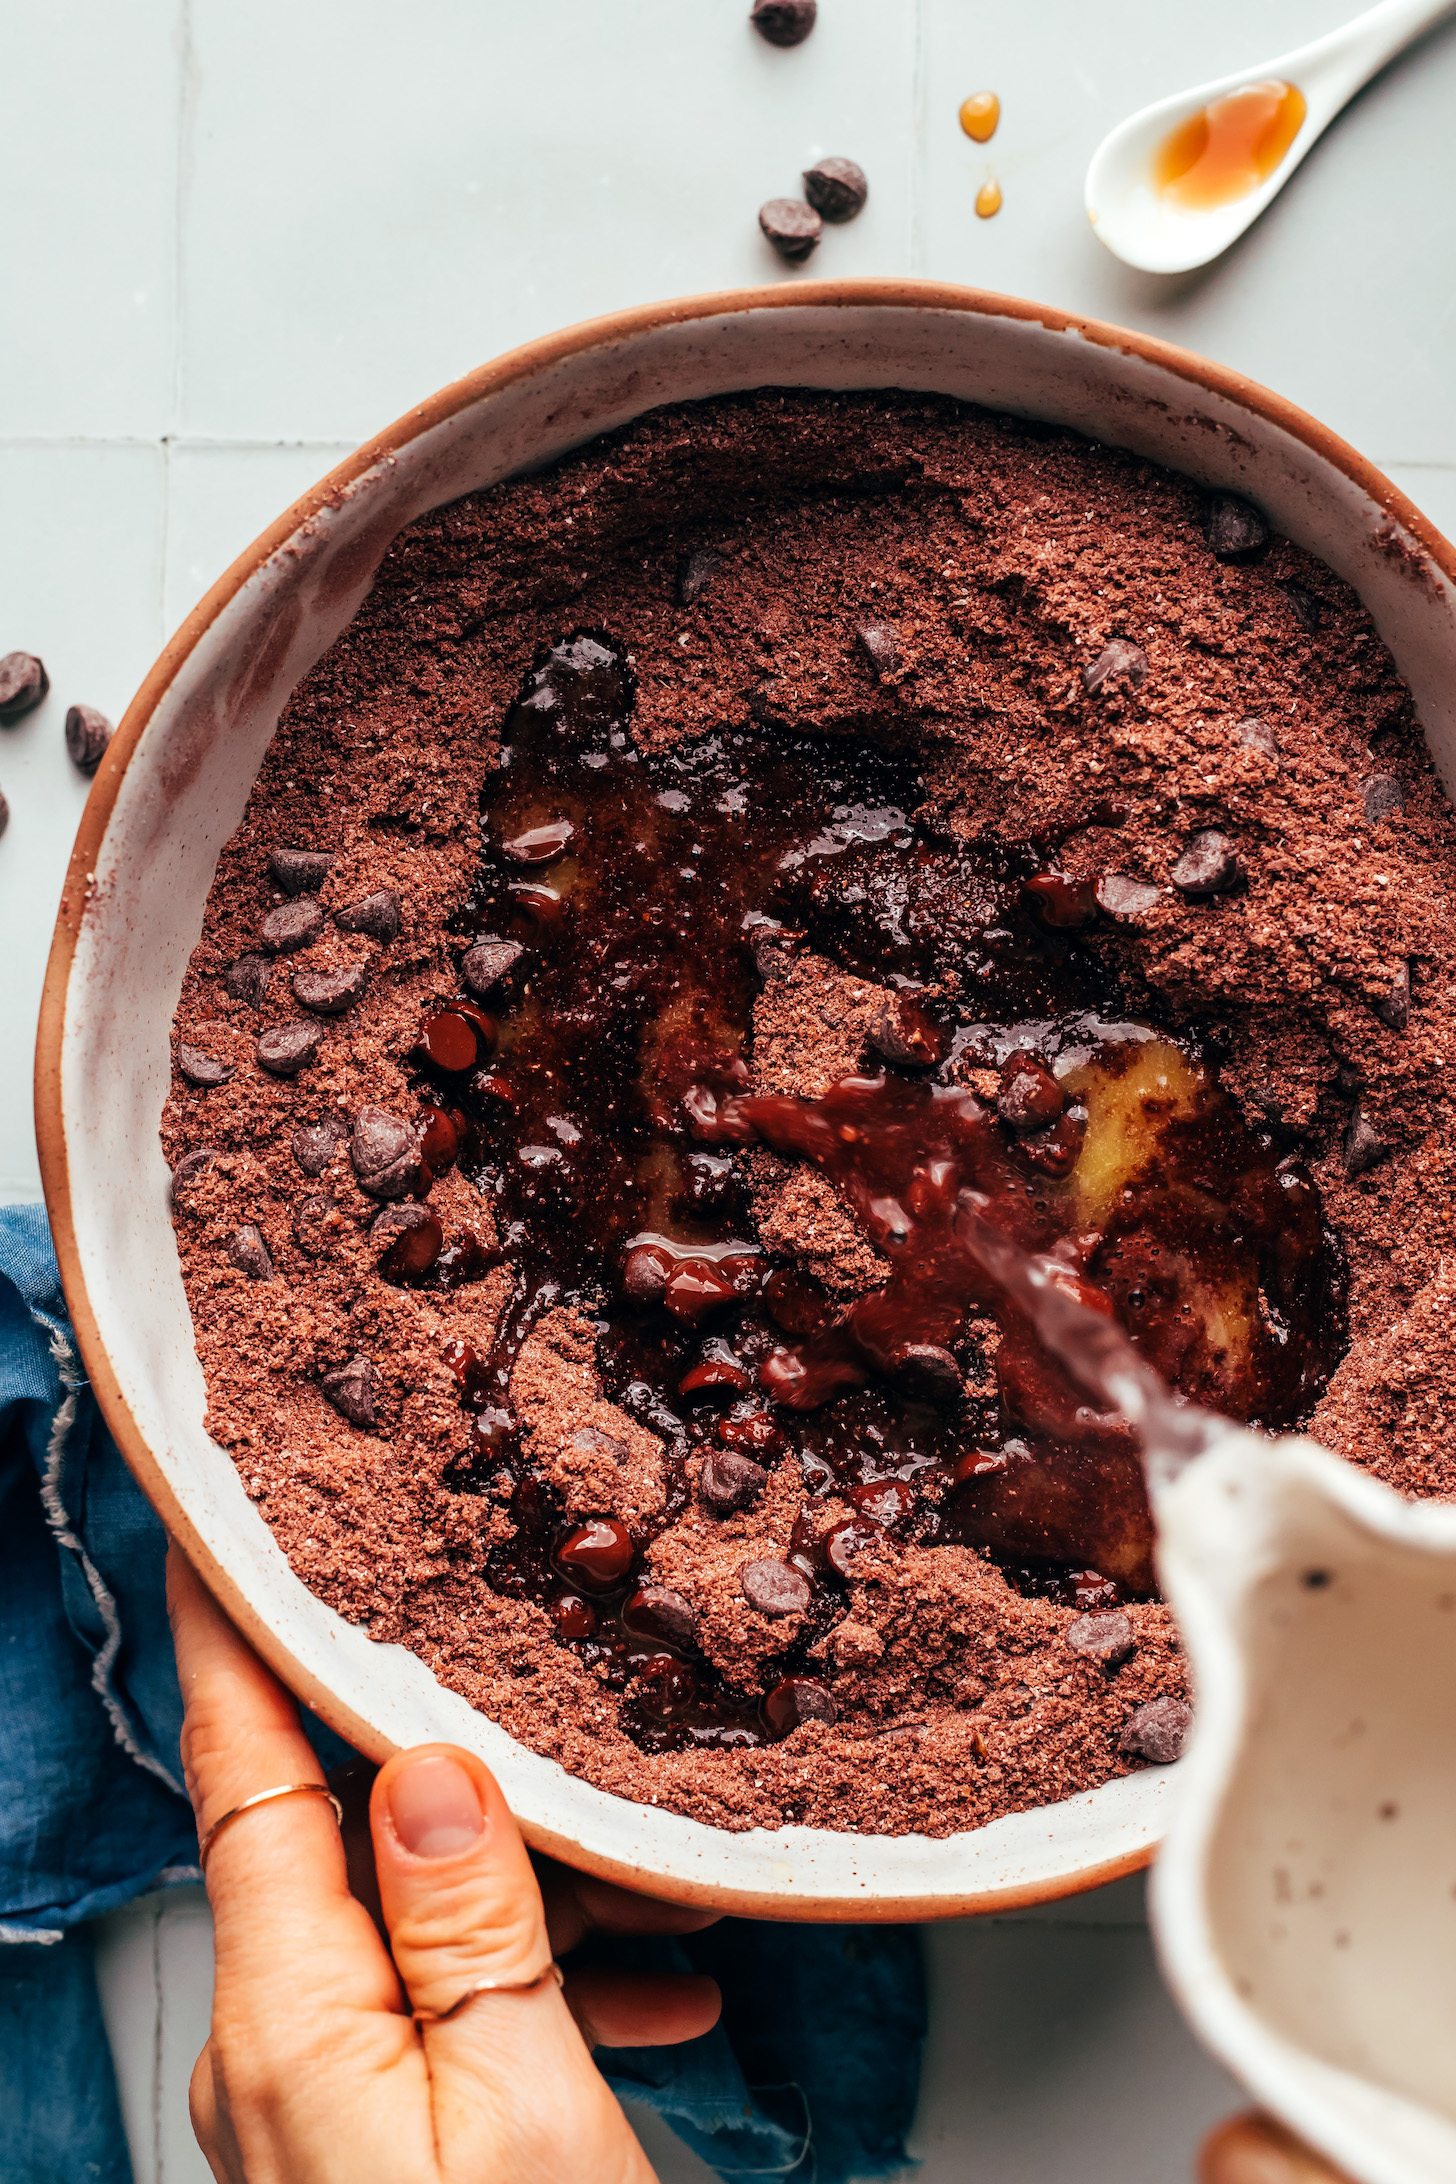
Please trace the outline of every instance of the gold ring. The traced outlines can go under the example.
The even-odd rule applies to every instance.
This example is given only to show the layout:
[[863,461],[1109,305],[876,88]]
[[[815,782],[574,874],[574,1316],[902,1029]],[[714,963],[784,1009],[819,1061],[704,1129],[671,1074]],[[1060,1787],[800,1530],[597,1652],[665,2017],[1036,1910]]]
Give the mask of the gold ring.
[[523,1981],[504,1981],[486,1980],[471,1984],[452,2004],[442,2011],[415,2009],[410,2013],[416,2025],[434,2024],[453,2019],[468,2003],[485,1993],[528,1993],[537,1990],[553,1978],[558,1988],[565,1984],[560,1965],[553,1960],[531,1979]]
[[337,1797],[322,1783],[299,1783],[271,1788],[249,1797],[223,1815],[202,1837],[199,1847],[199,1866],[204,1872],[210,1851],[219,1835],[244,1813],[267,1802],[299,1794],[319,1795],[327,1798],[334,1810],[336,1818],[341,1828],[343,1823],[343,1808]]

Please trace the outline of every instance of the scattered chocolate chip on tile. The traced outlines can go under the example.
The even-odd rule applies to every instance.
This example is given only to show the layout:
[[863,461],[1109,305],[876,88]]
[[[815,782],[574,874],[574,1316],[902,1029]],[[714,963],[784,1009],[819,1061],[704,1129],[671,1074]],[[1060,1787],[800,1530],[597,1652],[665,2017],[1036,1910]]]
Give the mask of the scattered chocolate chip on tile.
[[1174,886],[1186,896],[1200,898],[1226,892],[1235,886],[1241,874],[1236,853],[1227,837],[1217,830],[1207,828],[1192,835],[1171,869],[1170,877]]
[[1379,1137],[1364,1111],[1357,1109],[1351,1118],[1344,1136],[1342,1149],[1344,1172],[1347,1178],[1353,1179],[1369,1171],[1389,1157],[1390,1149]]
[[192,1191],[201,1178],[220,1156],[218,1148],[204,1146],[193,1149],[181,1157],[171,1171],[170,1194],[171,1205],[175,1212],[184,1213],[192,1210]]
[[1240,723],[1237,732],[1241,747],[1256,750],[1273,762],[1277,764],[1281,756],[1276,734],[1272,727],[1257,717],[1250,717]]
[[767,1482],[768,1472],[764,1467],[739,1452],[723,1449],[711,1449],[704,1459],[699,1483],[701,1498],[714,1515],[724,1516],[743,1509],[750,1505]]
[[890,1375],[903,1392],[912,1399],[947,1409],[959,1403],[963,1392],[961,1371],[953,1355],[940,1345],[913,1342],[901,1344],[891,1354],[888,1361]]
[[1119,920],[1132,920],[1144,915],[1156,906],[1164,891],[1156,886],[1122,874],[1106,872],[1097,879],[1094,892],[1098,907],[1107,915]]
[[368,1194],[384,1201],[410,1196],[420,1176],[420,1161],[417,1127],[374,1105],[365,1105],[356,1116],[350,1144],[350,1159],[361,1188]]
[[350,1136],[349,1126],[338,1115],[326,1115],[318,1124],[300,1126],[291,1137],[291,1149],[296,1163],[303,1173],[311,1177],[317,1177],[332,1163],[340,1147]]
[[944,1056],[946,1044],[943,1032],[909,996],[902,996],[885,1004],[872,1021],[866,1034],[869,1046],[884,1059],[902,1067],[925,1068],[936,1066]]
[[273,881],[286,896],[295,897],[313,893],[321,886],[337,860],[336,854],[299,848],[285,848],[274,849],[268,857],[268,868]]
[[370,1228],[370,1243],[380,1255],[381,1272],[391,1279],[422,1275],[436,1263],[443,1247],[443,1229],[437,1217],[425,1206],[415,1201],[388,1204],[376,1217]]
[[847,158],[832,156],[820,160],[802,174],[807,202],[826,220],[836,225],[854,219],[866,204],[868,193],[867,177],[857,163]]
[[1112,638],[1095,659],[1083,667],[1081,675],[1084,690],[1091,696],[1117,682],[1125,682],[1132,687],[1140,686],[1147,677],[1149,666],[1147,655],[1139,646],[1124,638]]
[[198,1047],[188,1044],[179,1044],[177,1051],[177,1066],[187,1082],[200,1089],[215,1088],[228,1083],[235,1074],[235,1066],[210,1055]]
[[711,548],[697,548],[681,556],[677,562],[675,576],[675,595],[678,605],[687,606],[694,604],[722,565],[722,554]]
[[524,952],[523,945],[488,934],[479,936],[461,960],[461,976],[468,989],[479,999],[488,997],[512,969]]
[[1001,1065],[996,1107],[1001,1120],[1018,1135],[1027,1135],[1056,1121],[1066,1105],[1065,1095],[1056,1079],[1037,1055],[1023,1050],[1011,1053]]
[[293,1077],[309,1067],[317,1056],[322,1039],[321,1026],[312,1022],[298,1020],[268,1027],[255,1043],[258,1063],[272,1075]]
[[1159,1697],[1137,1708],[1128,1719],[1119,1742],[1119,1751],[1126,1756],[1139,1758],[1158,1764],[1170,1764],[1180,1757],[1193,1717],[1191,1707],[1184,1701],[1170,1697]]
[[301,896],[275,908],[263,920],[260,936],[263,947],[271,954],[295,952],[311,944],[323,930],[325,919],[322,908],[313,897]]
[[1066,1627],[1065,1642],[1069,1652],[1110,1669],[1123,1665],[1137,1651],[1137,1639],[1130,1619],[1120,1610],[1104,1610],[1078,1616]]
[[897,672],[903,662],[898,631],[893,623],[878,621],[859,625],[856,630],[857,642],[876,675],[882,678]]
[[40,658],[22,651],[14,651],[0,658],[0,721],[10,722],[19,718],[42,702],[49,688],[48,676]]
[[1296,620],[1306,632],[1312,633],[1320,627],[1323,617],[1322,603],[1316,594],[1300,583],[1290,580],[1281,580],[1277,587],[1284,595]]
[[1404,1032],[1408,1026],[1411,996],[1409,959],[1403,959],[1399,964],[1385,996],[1373,1004],[1374,1014],[1391,1029],[1397,1032]]
[[764,235],[781,257],[790,262],[799,262],[807,258],[818,245],[822,234],[821,216],[800,199],[776,198],[766,202],[759,210],[759,225]]
[[293,993],[301,1005],[315,1013],[331,1017],[345,1014],[364,994],[368,980],[368,965],[358,964],[331,970],[302,966],[294,971],[291,981]]
[[1241,561],[1254,555],[1266,545],[1269,537],[1269,528],[1263,515],[1253,504],[1239,496],[1217,492],[1209,497],[1206,514],[1206,538],[1211,552],[1221,561]]
[[639,1585],[622,1608],[623,1627],[632,1634],[684,1651],[693,1644],[696,1633],[696,1618],[690,1603],[678,1592],[660,1584],[650,1582]]
[[768,42],[779,47],[792,47],[804,41],[813,30],[817,15],[817,0],[755,0],[750,12],[750,21],[757,32]]
[[267,995],[271,977],[271,967],[268,959],[261,954],[249,952],[238,958],[226,971],[223,982],[225,992],[229,997],[255,1008],[261,1006]]
[[114,726],[106,715],[94,707],[78,704],[70,706],[65,717],[64,732],[68,755],[80,771],[94,774],[114,734]]
[[363,1429],[372,1428],[376,1421],[377,1375],[369,1359],[357,1355],[344,1366],[322,1375],[321,1386],[326,1399],[349,1422]]
[[837,1706],[830,1692],[817,1680],[802,1676],[791,1676],[780,1681],[765,1696],[762,1709],[766,1724],[775,1738],[781,1740],[807,1722],[834,1723],[838,1718]]
[[768,1559],[747,1561],[739,1570],[739,1584],[744,1597],[757,1612],[771,1618],[804,1616],[808,1611],[813,1598],[811,1582],[806,1575],[783,1561]]
[[253,1280],[268,1282],[274,1278],[274,1266],[260,1230],[256,1225],[250,1224],[238,1229],[227,1254],[231,1264]]
[[1405,805],[1405,794],[1402,784],[1395,776],[1385,773],[1375,773],[1360,782],[1360,791],[1365,817],[1370,825],[1378,824],[1392,815],[1403,812]]
[[382,890],[371,894],[355,904],[334,912],[334,924],[341,930],[365,935],[386,944],[396,939],[400,929],[401,906],[399,894]]

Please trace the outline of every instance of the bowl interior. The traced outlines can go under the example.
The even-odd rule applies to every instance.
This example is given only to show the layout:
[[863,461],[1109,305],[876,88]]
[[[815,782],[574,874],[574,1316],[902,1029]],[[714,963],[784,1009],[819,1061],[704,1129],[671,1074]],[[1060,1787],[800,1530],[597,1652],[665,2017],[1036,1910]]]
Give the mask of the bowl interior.
[[644,310],[536,344],[437,397],[346,464],[242,557],[168,647],[121,727],[87,808],[59,920],[36,1060],[38,1131],[52,1223],[82,1352],[111,1426],[147,1491],[248,1635],[314,1709],[368,1754],[435,1737],[470,1745],[495,1769],[531,1840],[576,1864],[673,1896],[788,1917],[932,1917],[1044,1899],[1106,1880],[1145,1862],[1164,1827],[1177,1770],[1148,1770],[1064,1802],[942,1839],[848,1835],[798,1827],[733,1834],[606,1795],[524,1748],[450,1692],[405,1648],[376,1645],[312,1596],[292,1573],[227,1456],[204,1432],[205,1392],[172,1235],[158,1125],[170,1078],[169,1027],[220,849],[235,828],[287,695],[355,613],[393,536],[423,511],[553,458],[657,404],[764,385],[933,390],[1065,425],[1257,499],[1277,527],[1324,559],[1359,590],[1413,692],[1442,780],[1456,787],[1456,561],[1387,482],[1307,418],[1240,380],[1154,344],[1009,301],[916,283],[764,291]]

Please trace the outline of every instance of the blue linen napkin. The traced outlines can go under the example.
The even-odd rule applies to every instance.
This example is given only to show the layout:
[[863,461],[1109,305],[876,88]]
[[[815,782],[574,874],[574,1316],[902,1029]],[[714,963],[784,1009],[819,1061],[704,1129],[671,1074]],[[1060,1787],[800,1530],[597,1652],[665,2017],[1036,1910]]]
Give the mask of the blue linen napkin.
[[[0,1208],[0,1784],[0,2027],[0,2178],[7,2184],[130,2184],[131,2172],[95,1984],[88,1922],[140,1893],[201,1878],[178,1752],[182,1710],[164,1604],[165,1535],[107,1432],[76,1355],[43,1209]],[[731,1920],[684,1940],[591,1944],[599,1960],[710,1971],[724,1989],[724,2018],[711,2034],[673,2048],[597,2054],[617,2092],[650,2105],[727,2181],[792,2176],[801,2184],[847,2184],[900,2169],[916,2098],[925,2013],[922,1969],[913,1928],[796,1926]],[[328,1768],[355,1755],[307,1715],[304,1724]]]

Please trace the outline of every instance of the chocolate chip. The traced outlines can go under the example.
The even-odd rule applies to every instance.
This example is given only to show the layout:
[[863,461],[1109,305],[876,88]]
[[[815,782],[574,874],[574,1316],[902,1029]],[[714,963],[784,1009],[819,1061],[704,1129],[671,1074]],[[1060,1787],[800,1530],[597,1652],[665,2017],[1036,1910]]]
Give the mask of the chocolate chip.
[[704,1460],[699,1485],[703,1501],[714,1515],[725,1516],[749,1506],[767,1482],[768,1472],[764,1467],[739,1452],[723,1449],[711,1449]]
[[1268,542],[1269,528],[1261,512],[1251,503],[1241,497],[1225,493],[1214,493],[1209,498],[1206,514],[1206,535],[1209,548],[1216,558],[1225,561],[1239,561],[1256,553]]
[[1408,959],[1399,964],[1386,996],[1372,1005],[1375,1015],[1392,1030],[1402,1032],[1407,1028],[1410,1008],[1410,968]]
[[1019,1050],[1008,1056],[1001,1066],[1000,1083],[996,1104],[1001,1120],[1020,1135],[1030,1134],[1054,1122],[1062,1113],[1066,1103],[1064,1094],[1056,1079],[1035,1054]]
[[1343,1141],[1343,1164],[1346,1177],[1352,1179],[1370,1170],[1389,1157],[1389,1148],[1380,1139],[1363,1110],[1356,1110],[1347,1127]]
[[1274,729],[1257,717],[1250,717],[1239,724],[1238,731],[1239,744],[1243,747],[1256,750],[1277,764],[1280,757],[1280,749]]
[[341,1368],[324,1374],[321,1381],[322,1391],[329,1402],[347,1421],[361,1428],[372,1428],[376,1421],[377,1374],[371,1362],[362,1356],[356,1356]]
[[1189,897],[1205,897],[1227,891],[1234,886],[1240,876],[1237,857],[1232,845],[1220,831],[1210,829],[1193,833],[1171,870],[1170,877],[1175,887]]
[[195,1046],[183,1044],[177,1048],[178,1069],[187,1081],[198,1088],[214,1088],[225,1084],[235,1075],[235,1066],[215,1058]]
[[7,722],[17,719],[41,703],[49,688],[48,677],[42,661],[36,656],[16,650],[0,658],[0,720]]
[[771,44],[783,48],[795,46],[808,37],[814,27],[817,14],[817,0],[754,0],[749,19],[761,36]]
[[1279,583],[1278,588],[1285,596],[1295,618],[1304,630],[1311,633],[1320,627],[1323,616],[1322,603],[1316,594],[1297,582],[1285,580]]
[[269,1281],[273,1279],[274,1267],[260,1230],[254,1225],[246,1225],[237,1231],[229,1250],[230,1263],[254,1280]]
[[170,1197],[173,1210],[181,1214],[193,1210],[192,1190],[202,1176],[220,1156],[217,1148],[203,1146],[192,1150],[181,1157],[171,1172]]
[[416,1127],[374,1105],[365,1105],[356,1116],[350,1147],[351,1161],[361,1188],[368,1194],[385,1201],[409,1196],[415,1187],[420,1173]]
[[804,1616],[812,1603],[812,1586],[804,1573],[779,1560],[763,1559],[746,1562],[739,1570],[739,1582],[744,1597],[757,1612],[771,1618]]
[[649,1582],[640,1585],[622,1608],[622,1626],[634,1635],[657,1641],[680,1650],[687,1650],[694,1641],[696,1627],[694,1610],[682,1595],[668,1587]]
[[548,822],[503,841],[501,845],[502,853],[509,862],[519,866],[534,868],[555,862],[564,854],[574,836],[575,830],[572,821],[563,818]]
[[683,606],[692,605],[701,595],[722,564],[722,554],[711,548],[697,548],[680,557],[676,568],[675,587],[677,603]]
[[263,946],[271,954],[294,952],[310,944],[322,930],[325,922],[323,911],[317,901],[310,897],[304,896],[275,908],[264,920],[260,935]]
[[336,927],[344,931],[363,934],[384,943],[392,942],[399,934],[401,908],[399,894],[389,891],[378,891],[349,906],[333,913]]
[[1085,692],[1095,694],[1109,684],[1121,680],[1135,687],[1145,680],[1149,670],[1149,659],[1139,646],[1124,638],[1112,638],[1097,658],[1082,669],[1081,678]]
[[624,1295],[634,1303],[654,1303],[662,1299],[674,1263],[668,1253],[649,1245],[641,1245],[629,1251],[623,1262],[621,1286]]
[[588,1426],[576,1430],[571,1437],[570,1444],[572,1448],[604,1455],[618,1464],[625,1463],[630,1453],[626,1442],[597,1428]]
[[811,1678],[795,1676],[784,1679],[765,1695],[762,1708],[766,1724],[776,1739],[782,1740],[806,1722],[815,1721],[831,1724],[838,1720],[837,1707],[831,1694],[823,1685]]
[[1137,1640],[1130,1619],[1119,1610],[1107,1610],[1081,1615],[1069,1624],[1064,1635],[1067,1648],[1074,1654],[1113,1670],[1124,1663],[1137,1651]]
[[256,1044],[256,1053],[259,1064],[272,1074],[285,1077],[297,1075],[310,1066],[317,1056],[322,1039],[321,1027],[312,1022],[297,1020],[270,1027],[261,1034]]
[[311,1257],[318,1257],[327,1252],[335,1238],[342,1233],[344,1226],[343,1218],[335,1202],[327,1196],[315,1195],[300,1201],[295,1208],[293,1218],[293,1233],[298,1246]]
[[555,1562],[572,1583],[589,1592],[613,1591],[627,1576],[635,1559],[635,1547],[628,1527],[618,1519],[598,1516],[574,1527],[556,1549]]
[[858,164],[844,157],[832,156],[820,160],[803,174],[805,195],[810,205],[827,221],[838,224],[852,220],[863,209],[868,193],[867,178]]
[[912,1000],[903,996],[886,1004],[871,1022],[866,1034],[869,1045],[886,1060],[904,1067],[933,1067],[943,1058],[946,1043],[943,1033]]
[[762,233],[784,259],[797,263],[807,258],[817,246],[822,234],[822,222],[819,214],[801,200],[777,198],[764,203],[758,216]]
[[1393,814],[1403,812],[1405,805],[1405,793],[1402,785],[1396,777],[1382,773],[1377,773],[1361,781],[1360,790],[1363,808],[1367,822],[1373,825],[1381,822]]
[[114,734],[114,726],[107,716],[97,709],[87,705],[73,705],[68,709],[65,719],[64,733],[68,754],[79,770],[90,774],[97,768]]
[[1094,892],[1098,907],[1107,915],[1117,919],[1131,920],[1145,914],[1157,905],[1163,892],[1160,888],[1125,875],[1108,872],[1102,874],[1096,882]]
[[1135,1710],[1126,1723],[1119,1744],[1121,1754],[1167,1765],[1180,1757],[1193,1716],[1191,1707],[1185,1701],[1165,1696],[1153,1700]]
[[889,1371],[907,1395],[943,1407],[949,1407],[959,1402],[962,1395],[962,1381],[959,1367],[953,1355],[941,1346],[927,1343],[906,1343],[893,1350],[888,1361]]
[[891,623],[880,621],[860,625],[856,630],[857,641],[876,674],[881,677],[892,674],[901,667],[902,657],[897,628]]
[[311,1177],[319,1175],[330,1165],[339,1147],[350,1135],[347,1125],[337,1116],[325,1116],[319,1124],[302,1126],[292,1134],[291,1149],[295,1160],[302,1172]]
[[484,934],[478,938],[462,959],[461,972],[464,983],[478,998],[486,998],[512,969],[524,952],[522,944]]
[[298,848],[279,848],[270,853],[268,863],[270,875],[282,892],[291,897],[314,893],[322,884],[337,860],[335,854]]
[[424,1205],[412,1201],[385,1206],[370,1227],[370,1244],[381,1255],[380,1270],[388,1278],[395,1279],[422,1274],[435,1264],[443,1247],[443,1230],[437,1217]]
[[367,965],[359,964],[333,970],[324,970],[303,966],[294,972],[291,982],[293,993],[301,1005],[318,1014],[336,1016],[343,1014],[361,998],[367,985],[368,974]]
[[271,973],[268,958],[256,953],[248,953],[238,958],[228,969],[224,977],[224,989],[229,997],[243,1002],[255,1008],[261,1006],[267,995]]

